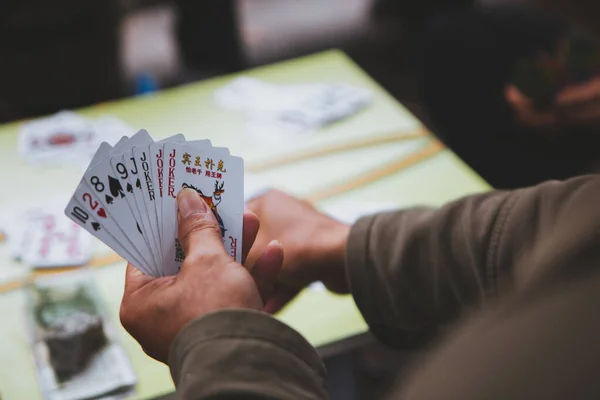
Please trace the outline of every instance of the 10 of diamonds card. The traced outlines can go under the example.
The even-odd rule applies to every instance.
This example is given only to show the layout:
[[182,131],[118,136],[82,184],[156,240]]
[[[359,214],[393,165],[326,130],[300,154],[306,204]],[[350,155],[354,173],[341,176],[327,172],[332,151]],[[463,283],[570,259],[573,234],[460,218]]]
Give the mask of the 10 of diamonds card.
[[207,204],[218,222],[226,251],[237,261],[241,261],[243,211],[244,207],[243,160],[239,157],[231,156],[226,148],[213,147],[209,140],[186,141],[183,135],[179,134],[160,141],[154,141],[146,130],[142,130],[129,138],[124,136],[113,147],[104,142],[100,145],[65,210],[67,216],[110,247],[121,256],[147,274],[153,276],[174,275],[179,271],[184,255],[177,238],[177,195],[182,188],[195,189]]

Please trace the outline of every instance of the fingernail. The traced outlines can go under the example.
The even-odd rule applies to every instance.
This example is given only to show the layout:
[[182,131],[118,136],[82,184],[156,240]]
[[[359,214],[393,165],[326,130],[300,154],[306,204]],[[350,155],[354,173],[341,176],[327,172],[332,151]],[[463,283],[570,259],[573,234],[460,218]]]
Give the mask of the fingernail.
[[207,213],[207,204],[203,201],[195,190],[188,188],[183,188],[179,193],[177,198],[178,210],[181,216],[181,218],[185,219],[192,214],[197,213]]

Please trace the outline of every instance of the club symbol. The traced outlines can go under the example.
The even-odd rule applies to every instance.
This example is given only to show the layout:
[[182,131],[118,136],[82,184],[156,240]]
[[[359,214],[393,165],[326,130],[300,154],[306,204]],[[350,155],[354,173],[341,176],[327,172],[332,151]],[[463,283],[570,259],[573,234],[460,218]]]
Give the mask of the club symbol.
[[96,231],[100,230],[101,225],[97,222],[92,222],[91,225],[95,231]]
[[129,183],[128,183],[126,188],[127,192],[132,193],[133,193],[133,188],[131,184]]
[[108,195],[105,195],[105,197],[107,204],[112,204],[114,199],[112,199],[114,198]]
[[136,180],[136,187],[139,189],[141,189],[141,182],[139,178]]
[[104,209],[105,208],[99,208],[99,211],[98,209],[97,214],[99,217],[106,218],[106,213]]
[[116,197],[120,196],[122,198],[126,197],[125,196],[125,192],[124,194],[123,188],[119,180],[111,176],[108,176],[109,184],[110,191],[113,196]]

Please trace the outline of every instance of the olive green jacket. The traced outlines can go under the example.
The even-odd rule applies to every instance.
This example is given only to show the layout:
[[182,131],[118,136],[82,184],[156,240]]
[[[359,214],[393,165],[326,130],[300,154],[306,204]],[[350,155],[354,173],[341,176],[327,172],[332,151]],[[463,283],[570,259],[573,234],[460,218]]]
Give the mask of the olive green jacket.
[[[593,398],[600,394],[600,215],[600,177],[586,176],[563,182],[548,182],[535,187],[511,191],[497,191],[465,197],[439,209],[415,208],[362,218],[352,228],[347,247],[347,272],[353,296],[372,332],[383,342],[394,347],[415,347],[432,344],[433,351],[392,396],[413,399],[474,399]],[[316,351],[295,331],[264,313],[242,310],[224,310],[195,320],[180,332],[171,348],[169,363],[179,399],[239,398],[306,399],[327,399],[326,373]]]

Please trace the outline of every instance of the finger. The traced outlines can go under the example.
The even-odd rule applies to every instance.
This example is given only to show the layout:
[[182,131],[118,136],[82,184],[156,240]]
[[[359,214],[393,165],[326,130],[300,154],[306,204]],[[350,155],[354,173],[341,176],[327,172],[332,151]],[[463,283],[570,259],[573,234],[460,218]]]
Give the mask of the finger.
[[269,243],[254,265],[251,271],[251,274],[255,281],[262,299],[265,301],[270,295],[277,280],[278,276],[283,264],[283,248],[280,242],[274,240]]
[[598,121],[600,117],[600,108],[598,102],[599,101],[596,101],[574,106],[567,110],[564,110],[563,117],[567,122],[576,124],[578,123],[585,124],[587,123],[592,124]]
[[300,292],[301,288],[289,286],[283,283],[277,283],[274,288],[273,291],[269,297],[265,302],[265,306],[263,307],[263,311],[270,314],[274,314],[281,310],[287,304]]
[[242,246],[242,264],[244,264],[246,260],[247,256],[255,241],[260,226],[260,222],[258,217],[255,213],[248,209],[244,210],[243,223]]
[[597,98],[600,92],[600,79],[595,78],[593,79],[581,84],[572,84],[560,92],[556,96],[556,103],[560,106],[568,106],[579,103],[584,103]]
[[223,245],[220,227],[211,209],[194,189],[185,188],[179,192],[177,199],[178,209],[178,238],[184,252],[186,260],[191,260],[186,264],[194,266],[196,270],[200,266],[210,267],[216,258],[225,257],[229,257]]
[[155,278],[148,275],[146,275],[133,265],[130,263],[128,263],[126,268],[125,281],[125,286],[124,293],[130,293],[138,289]]

